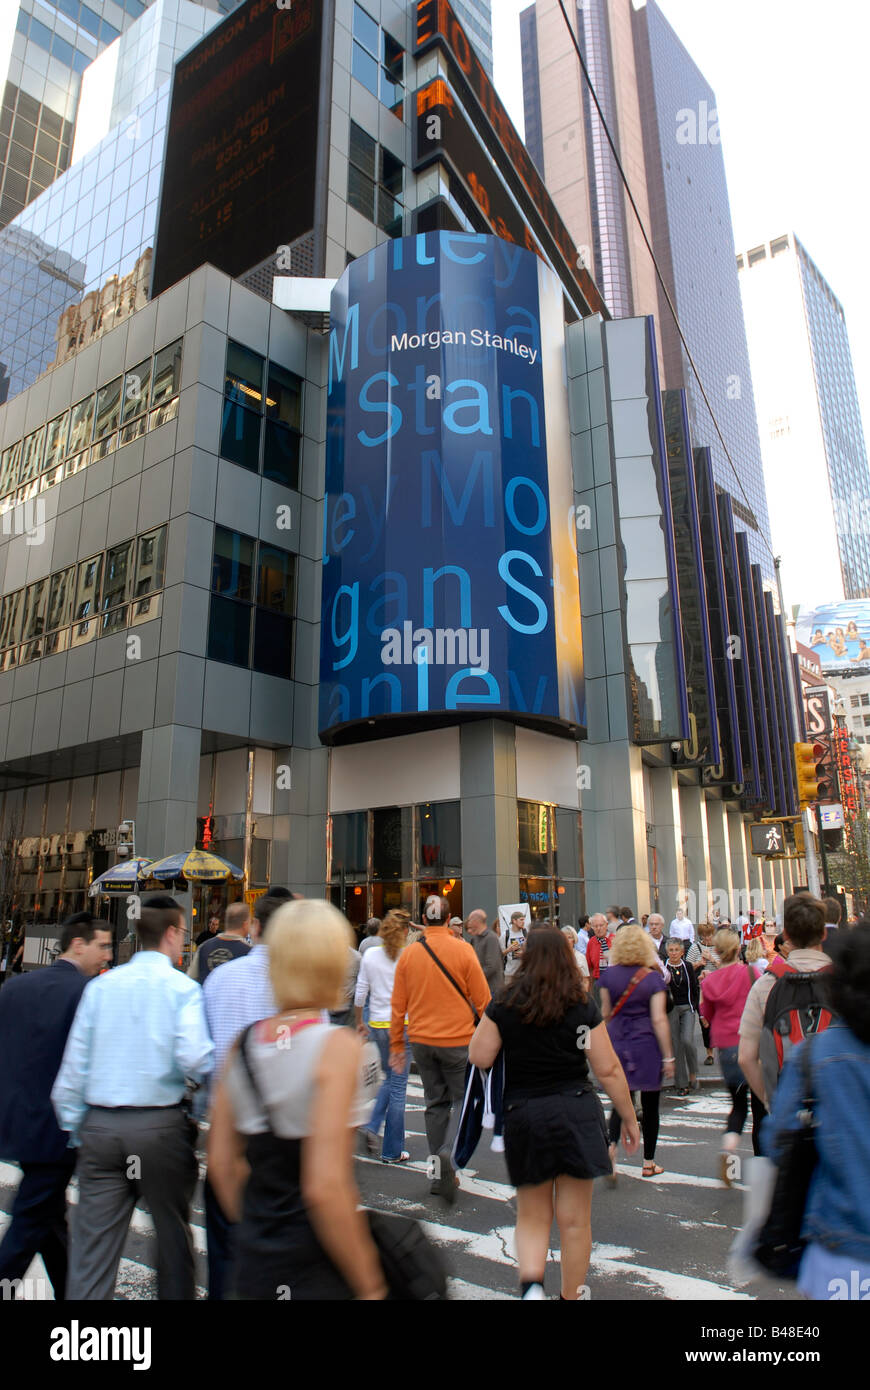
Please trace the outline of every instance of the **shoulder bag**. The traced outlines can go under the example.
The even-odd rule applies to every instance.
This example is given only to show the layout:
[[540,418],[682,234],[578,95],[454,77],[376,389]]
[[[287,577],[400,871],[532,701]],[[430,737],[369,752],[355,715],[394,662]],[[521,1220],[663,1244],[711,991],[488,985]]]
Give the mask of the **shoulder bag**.
[[[372,1238],[377,1248],[389,1293],[389,1299],[407,1301],[433,1301],[446,1299],[447,1277],[440,1254],[426,1236],[419,1222],[399,1214],[379,1212],[363,1208]],[[239,1052],[251,1089],[274,1134],[271,1114],[253,1070],[247,1049],[248,1037],[252,1024],[242,1034],[239,1041]]]
[[451,984],[462,997],[471,1009],[474,1019],[475,1027],[480,1021],[480,1017],[473,1003],[452,974],[436,955],[425,939],[421,938],[418,944],[422,946]]
[[799,1128],[781,1134],[776,1161],[777,1170],[769,1212],[757,1238],[754,1254],[756,1261],[768,1272],[781,1279],[796,1280],[806,1245],[801,1233],[809,1190],[818,1157],[815,1139],[816,1118],[810,1052],[813,1039],[809,1037],[801,1054],[802,1102],[798,1114]]

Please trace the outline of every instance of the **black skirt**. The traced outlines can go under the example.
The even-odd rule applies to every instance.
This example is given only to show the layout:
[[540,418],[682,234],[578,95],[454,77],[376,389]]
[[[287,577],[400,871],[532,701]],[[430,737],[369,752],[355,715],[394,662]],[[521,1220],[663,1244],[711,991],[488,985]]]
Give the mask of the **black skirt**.
[[563,1176],[590,1179],[611,1174],[604,1111],[598,1096],[591,1090],[578,1089],[568,1092],[508,1101],[505,1106],[504,1123],[505,1155],[510,1178],[513,1186],[536,1185]]

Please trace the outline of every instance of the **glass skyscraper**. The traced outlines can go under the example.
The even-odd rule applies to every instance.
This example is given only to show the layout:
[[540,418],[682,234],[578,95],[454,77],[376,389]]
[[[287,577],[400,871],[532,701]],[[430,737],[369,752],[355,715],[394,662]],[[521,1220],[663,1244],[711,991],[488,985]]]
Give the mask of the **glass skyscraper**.
[[732,468],[683,349],[572,47],[556,0],[539,0],[521,15],[524,99],[529,147],[614,317],[655,314],[662,387],[687,389],[694,445],[711,447],[716,484],[731,495],[738,526],[747,531],[751,558],[772,578],[768,513],[739,286],[735,266],[730,208],[713,91],[653,0],[635,11],[630,0],[585,0],[574,9],[577,36],[586,64],[651,239],[655,253],[733,464]]
[[74,163],[0,232],[0,398],[17,394],[54,363],[59,362],[115,321],[122,301],[127,311],[146,301],[150,263],[143,260],[154,241],[173,61],[223,17],[187,0],[156,0],[154,7],[101,58],[84,81]]
[[754,382],[756,386],[766,482],[778,501],[774,535],[776,547],[783,557],[783,582],[787,602],[809,607],[836,600],[870,597],[870,473],[843,306],[797,236],[789,233],[750,248],[737,256]]

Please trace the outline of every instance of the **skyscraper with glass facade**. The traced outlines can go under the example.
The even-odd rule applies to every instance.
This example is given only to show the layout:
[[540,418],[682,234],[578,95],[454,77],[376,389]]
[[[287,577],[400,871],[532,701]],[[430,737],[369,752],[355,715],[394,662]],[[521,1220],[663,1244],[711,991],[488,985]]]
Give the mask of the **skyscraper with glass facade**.
[[[147,13],[92,65],[82,84],[74,163],[0,232],[0,357],[6,394],[15,395],[70,352],[72,334],[80,347],[115,318],[114,305],[154,239],[172,68],[175,59],[222,18],[219,13],[187,0],[156,0]],[[143,303],[148,290],[146,279],[127,305]]]
[[772,534],[776,551],[783,556],[783,584],[787,603],[810,607],[833,600],[870,597],[870,473],[843,306],[796,235],[787,233],[742,252],[737,256],[768,492],[778,499]]
[[631,0],[585,0],[572,9],[578,42],[689,345],[733,463],[729,461],[680,342],[568,35],[556,0],[539,0],[521,16],[525,116],[531,151],[614,317],[655,314],[662,387],[686,387],[694,444],[711,447],[716,484],[731,495],[738,526],[747,531],[751,557],[772,578],[768,514],[739,287],[733,264],[733,235],[714,93],[653,0],[635,11]]

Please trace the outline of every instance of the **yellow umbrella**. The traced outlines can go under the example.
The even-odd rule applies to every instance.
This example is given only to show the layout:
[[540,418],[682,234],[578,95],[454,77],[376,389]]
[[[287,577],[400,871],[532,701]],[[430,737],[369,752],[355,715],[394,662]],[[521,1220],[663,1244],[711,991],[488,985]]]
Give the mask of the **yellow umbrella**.
[[223,882],[231,879],[242,880],[244,871],[228,861],[210,851],[192,850],[167,856],[149,865],[146,871],[148,877],[164,880],[182,878],[195,882]]

